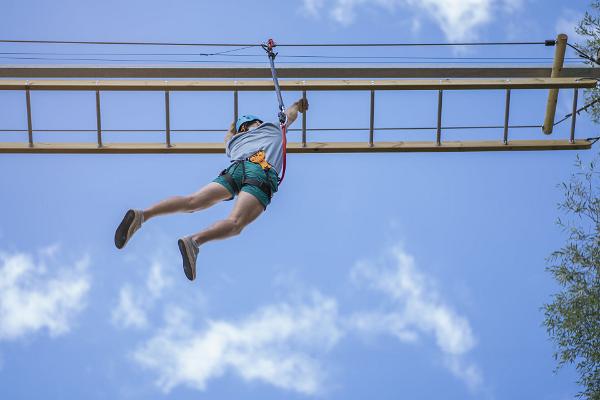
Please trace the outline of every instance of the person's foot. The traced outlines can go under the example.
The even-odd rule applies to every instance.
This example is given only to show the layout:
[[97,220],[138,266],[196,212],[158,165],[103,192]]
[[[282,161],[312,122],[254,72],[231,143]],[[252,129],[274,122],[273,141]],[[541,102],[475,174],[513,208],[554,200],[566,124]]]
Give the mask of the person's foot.
[[196,243],[191,236],[186,236],[178,240],[178,246],[182,256],[184,273],[189,280],[192,281],[196,278],[196,264],[197,256],[199,251],[199,247]]
[[126,213],[116,231],[114,239],[116,247],[121,250],[127,243],[136,231],[141,227],[143,220],[143,213],[141,210],[137,210],[130,209]]

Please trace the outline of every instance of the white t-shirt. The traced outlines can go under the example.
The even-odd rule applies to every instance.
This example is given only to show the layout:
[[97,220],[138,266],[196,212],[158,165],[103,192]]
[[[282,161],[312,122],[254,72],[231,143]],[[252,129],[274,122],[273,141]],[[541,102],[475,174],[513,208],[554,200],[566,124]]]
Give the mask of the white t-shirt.
[[282,139],[282,131],[279,126],[269,122],[264,122],[257,128],[241,133],[235,135],[227,142],[226,149],[226,154],[233,160],[244,160],[258,151],[261,150],[265,151],[265,156],[267,161],[276,171],[280,176],[283,162]]

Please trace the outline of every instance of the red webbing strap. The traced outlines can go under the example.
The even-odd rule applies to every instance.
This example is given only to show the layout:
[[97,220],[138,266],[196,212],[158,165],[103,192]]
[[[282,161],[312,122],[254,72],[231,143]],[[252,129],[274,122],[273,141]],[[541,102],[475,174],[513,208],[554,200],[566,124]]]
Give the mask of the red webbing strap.
[[282,172],[281,177],[279,180],[279,184],[281,184],[282,183],[285,176],[286,169],[287,137],[287,129],[286,124],[282,124],[280,125],[282,132],[282,151],[283,157]]

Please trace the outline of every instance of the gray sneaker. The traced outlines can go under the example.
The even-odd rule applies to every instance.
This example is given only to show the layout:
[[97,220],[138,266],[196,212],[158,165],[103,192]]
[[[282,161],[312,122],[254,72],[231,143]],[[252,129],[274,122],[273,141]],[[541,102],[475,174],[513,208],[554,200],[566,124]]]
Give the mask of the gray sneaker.
[[186,236],[178,240],[178,246],[182,256],[184,273],[189,280],[192,281],[196,278],[196,264],[197,256],[199,252],[199,247],[192,238],[191,236]]
[[141,210],[137,210],[130,209],[126,213],[122,221],[116,230],[114,240],[115,244],[118,249],[122,249],[127,243],[136,231],[141,227],[143,218],[143,213]]

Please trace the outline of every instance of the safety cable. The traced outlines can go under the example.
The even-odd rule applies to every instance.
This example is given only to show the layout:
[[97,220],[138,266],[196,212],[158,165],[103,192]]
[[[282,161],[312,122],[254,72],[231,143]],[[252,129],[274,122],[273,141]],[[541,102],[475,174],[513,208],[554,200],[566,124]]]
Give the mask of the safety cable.
[[[431,59],[440,60],[537,60],[542,60],[544,61],[553,60],[552,57],[476,57],[442,57],[434,56],[436,57],[413,56],[334,56],[312,55],[281,55],[280,58],[320,58],[343,59],[404,59],[427,60]],[[251,57],[255,55],[226,55],[232,57]],[[569,57],[564,60],[580,60],[576,57]]]
[[[541,45],[550,46],[554,45],[554,41],[546,40],[547,41],[525,42],[464,42],[446,43],[442,42],[406,43],[340,43],[320,44],[316,43],[298,44],[278,44],[277,47],[395,47],[418,46],[488,46],[511,45]],[[0,43],[42,44],[67,44],[90,45],[133,45],[156,46],[195,46],[218,47],[260,47],[262,44],[253,44],[215,43],[192,43],[170,42],[132,42],[110,41],[66,41],[52,40],[30,40],[0,39]]]
[[579,57],[583,58],[595,64],[600,65],[600,60],[596,59],[593,57],[587,54],[575,46],[567,42],[567,46],[575,50]]
[[278,53],[274,52],[273,49],[277,46],[273,39],[269,39],[266,44],[262,44],[261,46],[266,52],[269,60],[272,77],[278,101],[278,109],[279,107],[278,117],[280,124],[280,128],[282,132],[282,169],[281,176],[279,179],[279,185],[284,181],[286,171],[287,145],[287,127],[288,119],[279,84],[274,62]]
[[548,44],[548,40],[543,42],[460,42],[448,43],[440,42],[404,43],[382,43],[346,44],[342,43],[330,44],[282,44],[277,46],[288,47],[401,47],[424,46],[489,46],[512,45],[541,45],[550,46],[554,44]]
[[[13,60],[32,60],[55,61],[94,61],[117,62],[153,62],[176,63],[196,63],[200,64],[204,63],[237,64],[243,65],[246,64],[260,64],[264,65],[264,62],[258,61],[247,61],[217,60],[183,60],[161,59],[123,59],[101,58],[65,58],[59,57],[55,58],[43,57],[22,57],[0,56],[0,59]],[[309,64],[360,64],[364,65],[373,64],[441,64],[437,61],[368,61],[314,61]],[[485,64],[496,65],[506,65],[506,61],[455,61],[446,63],[451,64],[480,65]],[[307,62],[295,61],[283,61],[278,64],[307,65]],[[518,64],[522,65],[535,64],[535,62],[525,61],[515,61],[510,64]],[[565,64],[571,65],[580,64],[580,61],[565,62]]]
[[[575,111],[575,112],[578,116],[581,112],[586,110],[595,104],[599,102],[600,102],[600,97],[596,99],[583,106]],[[562,119],[556,122],[555,122],[553,126],[555,126],[559,124],[572,117],[574,113],[570,113],[565,115]]]
[[255,46],[245,46],[243,47],[237,48],[220,52],[210,53],[199,53],[196,55],[203,56],[209,56],[222,55],[226,55],[226,53],[229,53],[244,50]]
[[[515,63],[530,63],[535,61],[548,60],[552,58],[534,57],[445,57],[389,56],[346,56],[324,55],[292,55],[281,55],[285,58],[305,58],[331,60],[338,59],[353,60],[362,60],[366,59],[369,61],[347,61],[343,62],[329,61],[323,62],[313,61],[314,64],[388,64],[392,62],[378,61],[372,61],[389,59],[400,60],[419,60],[419,62],[395,62],[405,64],[437,64],[439,60],[449,60],[457,64],[503,64],[498,60],[506,60]],[[194,46],[233,47],[237,48],[218,52],[201,53],[166,54],[150,53],[135,54],[129,53],[107,53],[103,55],[150,55],[162,57],[176,57],[182,55],[198,56],[249,57],[256,57],[251,54],[230,54],[239,51],[262,46],[262,44],[216,43],[150,42],[116,41],[26,40],[8,39],[0,39],[0,43],[43,44],[110,45],[176,46]],[[554,46],[557,41],[551,40],[535,42],[470,42],[448,43],[437,42],[405,43],[301,43],[277,44],[281,47],[373,47],[438,46],[489,46],[512,45],[535,45]],[[73,54],[76,58],[56,57],[9,57],[16,55],[63,55],[60,53],[45,53],[41,52],[21,53],[15,53],[4,52],[0,58],[12,60],[80,61],[109,62],[156,62],[179,63],[201,63],[208,62],[228,64],[233,63],[225,60],[220,61],[161,59],[133,59],[86,57],[86,54],[66,53],[64,55]],[[263,62],[239,61],[238,64],[261,64]],[[301,64],[298,62],[282,61],[282,64]],[[568,62],[579,58],[569,58]]]
[[260,44],[245,44],[223,43],[218,44],[216,43],[188,43],[166,42],[131,42],[109,41],[68,41],[46,40],[22,40],[0,39],[0,43],[10,43],[33,44],[66,44],[89,45],[131,45],[154,46],[192,46],[215,47],[260,47]]
[[[504,125],[482,125],[478,126],[442,126],[441,130],[460,130],[503,129]],[[427,127],[422,126],[418,127],[374,127],[373,131],[402,131],[411,130],[415,131],[420,130],[436,130],[438,127]],[[97,129],[32,129],[33,132],[45,133],[90,132],[97,132]],[[313,132],[350,131],[368,131],[372,128],[351,128],[344,127],[340,128],[306,128],[306,131]],[[103,129],[103,132],[141,133],[164,132],[164,129]],[[188,133],[205,132],[212,133],[216,133],[224,131],[224,129],[170,129],[171,132]],[[538,124],[536,125],[509,125],[508,129],[527,129],[540,128],[543,126]],[[28,129],[0,129],[0,132],[28,132]],[[303,128],[293,128],[287,130],[290,132],[301,132]]]
[[598,137],[596,137],[586,138],[586,141],[591,141],[592,146],[593,145],[599,140],[600,140],[600,136]]
[[[224,57],[246,58],[250,57],[261,58],[265,56],[262,54],[225,54],[241,49],[235,49],[217,53],[114,53],[108,52],[98,53],[42,52],[0,52],[0,55],[10,56],[25,55],[60,56],[161,56],[204,56],[221,55]],[[318,55],[280,55],[279,58],[307,58],[330,59],[396,59],[419,60],[519,60],[542,61],[552,60],[554,57],[456,57],[435,57],[413,56],[340,56]],[[572,61],[581,59],[578,57],[565,57],[566,60]]]

